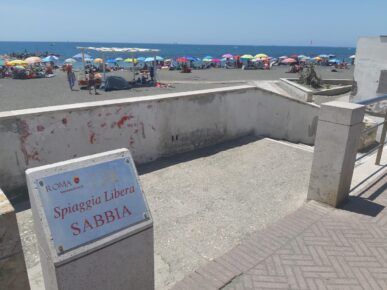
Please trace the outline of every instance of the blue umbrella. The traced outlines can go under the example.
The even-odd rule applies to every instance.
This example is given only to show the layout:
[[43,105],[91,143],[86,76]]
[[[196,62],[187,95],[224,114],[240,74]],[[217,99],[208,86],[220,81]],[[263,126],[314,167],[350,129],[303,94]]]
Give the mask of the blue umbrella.
[[48,56],[42,59],[42,62],[53,62],[59,59],[58,57],[51,55]]
[[[155,59],[155,57],[148,57],[143,61],[148,62],[153,62]],[[156,60],[159,61],[160,61],[164,60],[162,57],[158,56],[156,56]]]
[[331,59],[330,58],[329,63],[340,63],[341,61],[337,59]]
[[110,63],[115,63],[118,62],[114,59],[109,59],[105,62]]
[[4,66],[5,65],[5,61],[2,59],[0,59],[0,66]]
[[192,61],[197,61],[198,59],[194,57],[190,56],[184,56],[187,60]]
[[[80,59],[81,61],[82,57],[82,53],[79,53],[75,55],[71,58],[77,59]],[[91,59],[91,56],[87,54],[84,54],[84,58],[87,59]]]
[[329,58],[329,56],[325,54],[320,54],[319,57],[324,58]]
[[209,60],[214,58],[211,56],[207,56],[202,59],[208,59]]
[[144,57],[138,57],[137,60],[140,61],[145,61],[146,58]]

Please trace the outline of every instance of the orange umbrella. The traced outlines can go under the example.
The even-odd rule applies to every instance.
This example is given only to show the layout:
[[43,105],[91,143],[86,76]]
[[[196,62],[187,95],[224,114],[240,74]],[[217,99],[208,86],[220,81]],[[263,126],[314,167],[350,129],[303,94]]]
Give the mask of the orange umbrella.
[[29,57],[24,60],[26,63],[31,64],[38,63],[42,61],[40,57],[32,56],[34,57]]

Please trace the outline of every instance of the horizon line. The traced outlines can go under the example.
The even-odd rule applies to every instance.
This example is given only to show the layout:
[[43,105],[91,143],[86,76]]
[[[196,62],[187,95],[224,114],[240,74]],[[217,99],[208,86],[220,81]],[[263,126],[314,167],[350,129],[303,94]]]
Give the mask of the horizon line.
[[307,47],[330,48],[356,48],[356,46],[337,46],[303,45],[297,45],[271,44],[273,45],[267,44],[214,44],[192,43],[185,43],[173,42],[169,43],[147,42],[131,42],[113,41],[109,42],[97,41],[75,41],[71,40],[65,41],[66,40],[56,41],[49,41],[39,40],[35,41],[29,40],[0,40],[0,42],[11,42],[42,43],[106,43],[129,44],[135,44],[158,45],[194,45],[201,46],[205,45],[210,46],[264,46],[287,47]]

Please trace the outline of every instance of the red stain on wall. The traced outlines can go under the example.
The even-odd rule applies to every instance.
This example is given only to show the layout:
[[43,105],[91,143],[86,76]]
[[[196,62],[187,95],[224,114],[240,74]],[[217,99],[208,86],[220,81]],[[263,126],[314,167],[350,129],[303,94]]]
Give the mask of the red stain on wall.
[[133,147],[132,146],[135,142],[133,137],[130,137],[129,142],[129,147]]
[[122,117],[121,117],[119,121],[118,119],[117,126],[120,128],[122,128],[125,122],[133,118],[133,116],[131,115],[126,115]]
[[89,140],[91,144],[95,144],[94,143],[96,140],[95,134],[93,131],[90,135]]
[[46,128],[42,125],[38,125],[37,127],[37,131],[40,132],[44,131],[45,129]]
[[67,118],[63,118],[62,121],[63,124],[66,125],[67,125],[68,121]]
[[30,135],[31,135],[30,131],[29,126],[26,121],[20,121],[19,124],[19,132],[20,136],[21,150],[23,154],[26,164],[27,165],[29,165],[30,160],[35,160],[39,161],[39,158],[37,150],[33,150],[31,154],[27,148],[27,140]]

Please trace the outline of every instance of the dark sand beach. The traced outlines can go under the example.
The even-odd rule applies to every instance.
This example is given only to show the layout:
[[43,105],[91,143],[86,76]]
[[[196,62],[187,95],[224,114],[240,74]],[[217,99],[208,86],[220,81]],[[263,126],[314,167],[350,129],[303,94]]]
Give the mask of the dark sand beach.
[[[70,91],[67,81],[65,73],[57,70],[55,77],[50,78],[21,80],[9,79],[0,79],[0,111],[14,110],[67,104],[134,97],[197,90],[239,85],[252,81],[267,80],[277,80],[281,78],[293,78],[298,77],[298,74],[285,73],[289,70],[289,66],[274,67],[270,70],[256,70],[222,69],[192,70],[192,73],[184,74],[177,71],[158,71],[157,77],[159,82],[170,85],[170,87],[164,88],[149,87],[107,92],[99,90],[100,95],[90,95],[87,90],[79,90],[76,85],[76,91]],[[316,67],[316,70],[323,79],[352,79],[353,75],[353,67],[335,72],[331,72],[331,67]],[[122,76],[129,81],[133,76],[131,72],[124,71],[122,72],[115,72],[107,75],[113,74]]]

